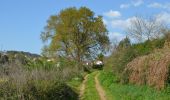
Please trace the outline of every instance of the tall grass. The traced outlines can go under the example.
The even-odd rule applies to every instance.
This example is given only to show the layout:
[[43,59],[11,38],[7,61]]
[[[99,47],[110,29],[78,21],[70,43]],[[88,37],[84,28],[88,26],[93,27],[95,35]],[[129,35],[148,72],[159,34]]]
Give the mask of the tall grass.
[[106,91],[107,98],[108,97],[110,97],[110,100],[170,100],[170,95],[167,91],[169,90],[166,90],[158,91],[154,89],[147,86],[138,86],[130,84],[128,84],[124,85],[119,83],[119,78],[118,78],[111,72],[104,72],[104,71],[100,73],[99,78],[98,78],[101,84],[104,88]]

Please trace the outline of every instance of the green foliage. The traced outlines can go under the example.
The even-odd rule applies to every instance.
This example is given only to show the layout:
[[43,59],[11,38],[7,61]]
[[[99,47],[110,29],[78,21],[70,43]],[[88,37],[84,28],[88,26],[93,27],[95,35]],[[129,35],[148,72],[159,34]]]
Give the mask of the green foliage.
[[170,39],[170,29],[163,29],[162,32],[163,30],[165,41],[166,39],[169,43]]
[[78,95],[79,93],[80,87],[82,83],[83,79],[83,77],[75,77],[73,78],[69,81],[67,82],[68,86],[70,86]]
[[107,57],[106,64],[105,66],[109,67],[109,68],[108,70],[112,70],[110,68],[112,68],[112,69],[116,74],[117,72],[117,74],[122,72],[124,68],[127,63],[128,62],[130,61],[136,56],[134,50],[132,48],[130,41],[128,37],[127,37],[121,41],[120,42],[116,49],[115,53],[114,51],[113,53],[108,59]]
[[151,41],[149,40],[144,42],[144,43],[135,44],[131,47],[135,50],[136,55],[139,56],[150,54],[152,52],[153,52],[154,49],[159,49],[163,47],[164,45],[165,39],[156,39]]
[[78,100],[78,94],[76,93],[69,87],[65,84],[63,84],[55,83],[50,89],[49,87],[49,91],[46,91],[47,95],[46,94],[47,98],[45,99],[54,100],[68,100],[66,99],[73,100]]
[[39,58],[37,59],[32,59],[34,60],[30,59],[28,61],[27,66],[25,66],[26,68],[30,70],[37,69],[51,70],[55,69],[57,66],[56,67],[57,62],[50,61],[46,61],[49,59],[43,58]]
[[120,49],[120,50],[129,48],[131,45],[130,39],[127,37],[126,38],[120,41],[119,44],[117,48]]
[[[120,42],[117,49],[112,54],[109,58],[108,57],[106,61],[106,65],[110,71],[111,67],[115,73],[119,74],[120,77],[120,72],[121,74],[127,64],[128,63],[134,59],[135,58],[139,56],[146,55],[152,53],[155,49],[159,49],[163,47],[164,45],[165,40],[164,38],[162,39],[156,39],[151,41],[149,40],[142,43],[135,44],[129,45],[131,44],[128,39],[129,38],[126,38],[121,41]],[[128,44],[128,46],[125,45]]]
[[[54,70],[61,70],[66,68],[75,69],[76,69],[77,66],[76,65],[77,63],[75,61],[64,58],[52,59],[48,59],[44,57],[40,57],[42,58],[32,59],[34,60],[30,59],[29,58],[27,65],[24,67],[29,70],[42,69],[47,71]],[[81,73],[81,70],[80,71]]]
[[76,67],[77,62],[69,59],[67,59],[63,57],[64,58],[60,58],[59,60],[61,68],[62,67],[73,67],[71,68]]
[[92,57],[96,57],[98,53],[98,51],[103,52],[107,50],[109,43],[108,32],[102,20],[102,16],[95,16],[94,12],[92,12],[89,8],[83,7],[82,7],[78,9],[74,7],[73,7],[62,10],[58,15],[54,15],[49,18],[47,26],[45,27],[45,31],[41,34],[41,38],[43,42],[47,42],[49,39],[50,41],[49,45],[46,45],[43,54],[47,53],[49,57],[49,54],[62,56],[66,57],[71,58],[78,61],[79,62],[83,60],[83,59],[87,59]]
[[169,100],[170,98],[170,96],[168,92],[163,90],[164,91],[158,91],[152,88],[145,86],[137,86],[129,84],[124,85],[119,83],[118,84],[119,79],[117,76],[110,72],[106,72],[104,71],[100,73],[99,78],[98,78],[101,84],[104,88],[106,92],[106,96],[109,97],[108,100]]
[[15,83],[8,82],[6,83],[1,84],[0,97],[1,99],[14,100],[22,99],[29,100],[61,100],[68,100],[66,99],[73,100],[77,100],[78,98],[78,94],[76,93],[69,87],[65,84],[60,82],[45,81],[39,81],[29,80],[31,81],[27,81],[27,82],[22,88],[21,86],[19,91]]
[[9,62],[9,60],[8,56],[4,55],[1,55],[0,53],[0,64],[4,64]]
[[97,58],[98,60],[103,61],[104,57],[105,56],[101,53],[100,53]]
[[118,53],[117,55],[118,59],[115,58],[114,61],[116,61],[116,63],[114,63],[114,65],[113,69],[117,71],[119,73],[121,73],[124,69],[127,63],[131,61],[132,59],[136,57],[136,56],[133,50],[129,49],[126,50],[119,53],[121,54]]

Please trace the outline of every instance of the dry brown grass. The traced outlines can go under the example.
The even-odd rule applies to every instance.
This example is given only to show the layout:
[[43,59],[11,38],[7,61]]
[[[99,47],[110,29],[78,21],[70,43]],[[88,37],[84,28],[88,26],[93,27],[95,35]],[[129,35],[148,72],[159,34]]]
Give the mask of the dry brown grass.
[[170,43],[166,43],[164,48],[162,49],[156,50],[151,54],[140,57],[139,57],[135,59],[129,63],[128,62],[127,66],[124,71],[124,75],[126,75],[127,71],[129,73],[128,78],[129,82],[135,84],[142,85],[146,84],[150,86],[152,86],[158,89],[160,89],[164,88],[167,84],[168,77],[170,72],[169,73],[170,57],[170,46],[166,45]]

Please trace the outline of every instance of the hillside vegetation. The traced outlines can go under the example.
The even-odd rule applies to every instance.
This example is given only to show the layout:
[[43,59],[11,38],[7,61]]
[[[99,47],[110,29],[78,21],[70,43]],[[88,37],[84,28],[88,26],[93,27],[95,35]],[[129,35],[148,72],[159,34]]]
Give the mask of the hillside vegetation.
[[141,43],[131,44],[131,43],[128,37],[127,37],[121,41],[113,52],[111,56],[105,59],[106,63],[105,71],[106,70],[107,71],[112,70],[112,71],[118,78],[119,83],[124,84],[130,84],[145,85],[150,86],[157,89],[164,89],[168,88],[169,84],[169,75],[170,53],[169,33],[168,31],[165,35],[165,36],[155,39],[150,40],[146,40],[146,41]]

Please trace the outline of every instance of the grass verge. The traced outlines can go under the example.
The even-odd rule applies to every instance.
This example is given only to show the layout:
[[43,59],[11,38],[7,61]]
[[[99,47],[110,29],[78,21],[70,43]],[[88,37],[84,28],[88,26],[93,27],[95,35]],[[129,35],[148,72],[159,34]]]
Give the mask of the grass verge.
[[82,79],[81,79],[77,77],[78,78],[73,78],[71,81],[67,82],[67,85],[71,87],[78,95],[80,91],[79,92],[80,88],[80,87],[82,83]]
[[106,92],[106,96],[110,98],[107,99],[112,100],[170,100],[170,95],[169,95],[170,93],[165,92],[165,90],[161,91],[158,91],[152,88],[145,86],[139,86],[127,84],[128,85],[123,85],[119,83],[118,82],[118,78],[110,72],[101,71],[98,79],[99,79],[101,86],[103,86],[103,88],[104,88]]

